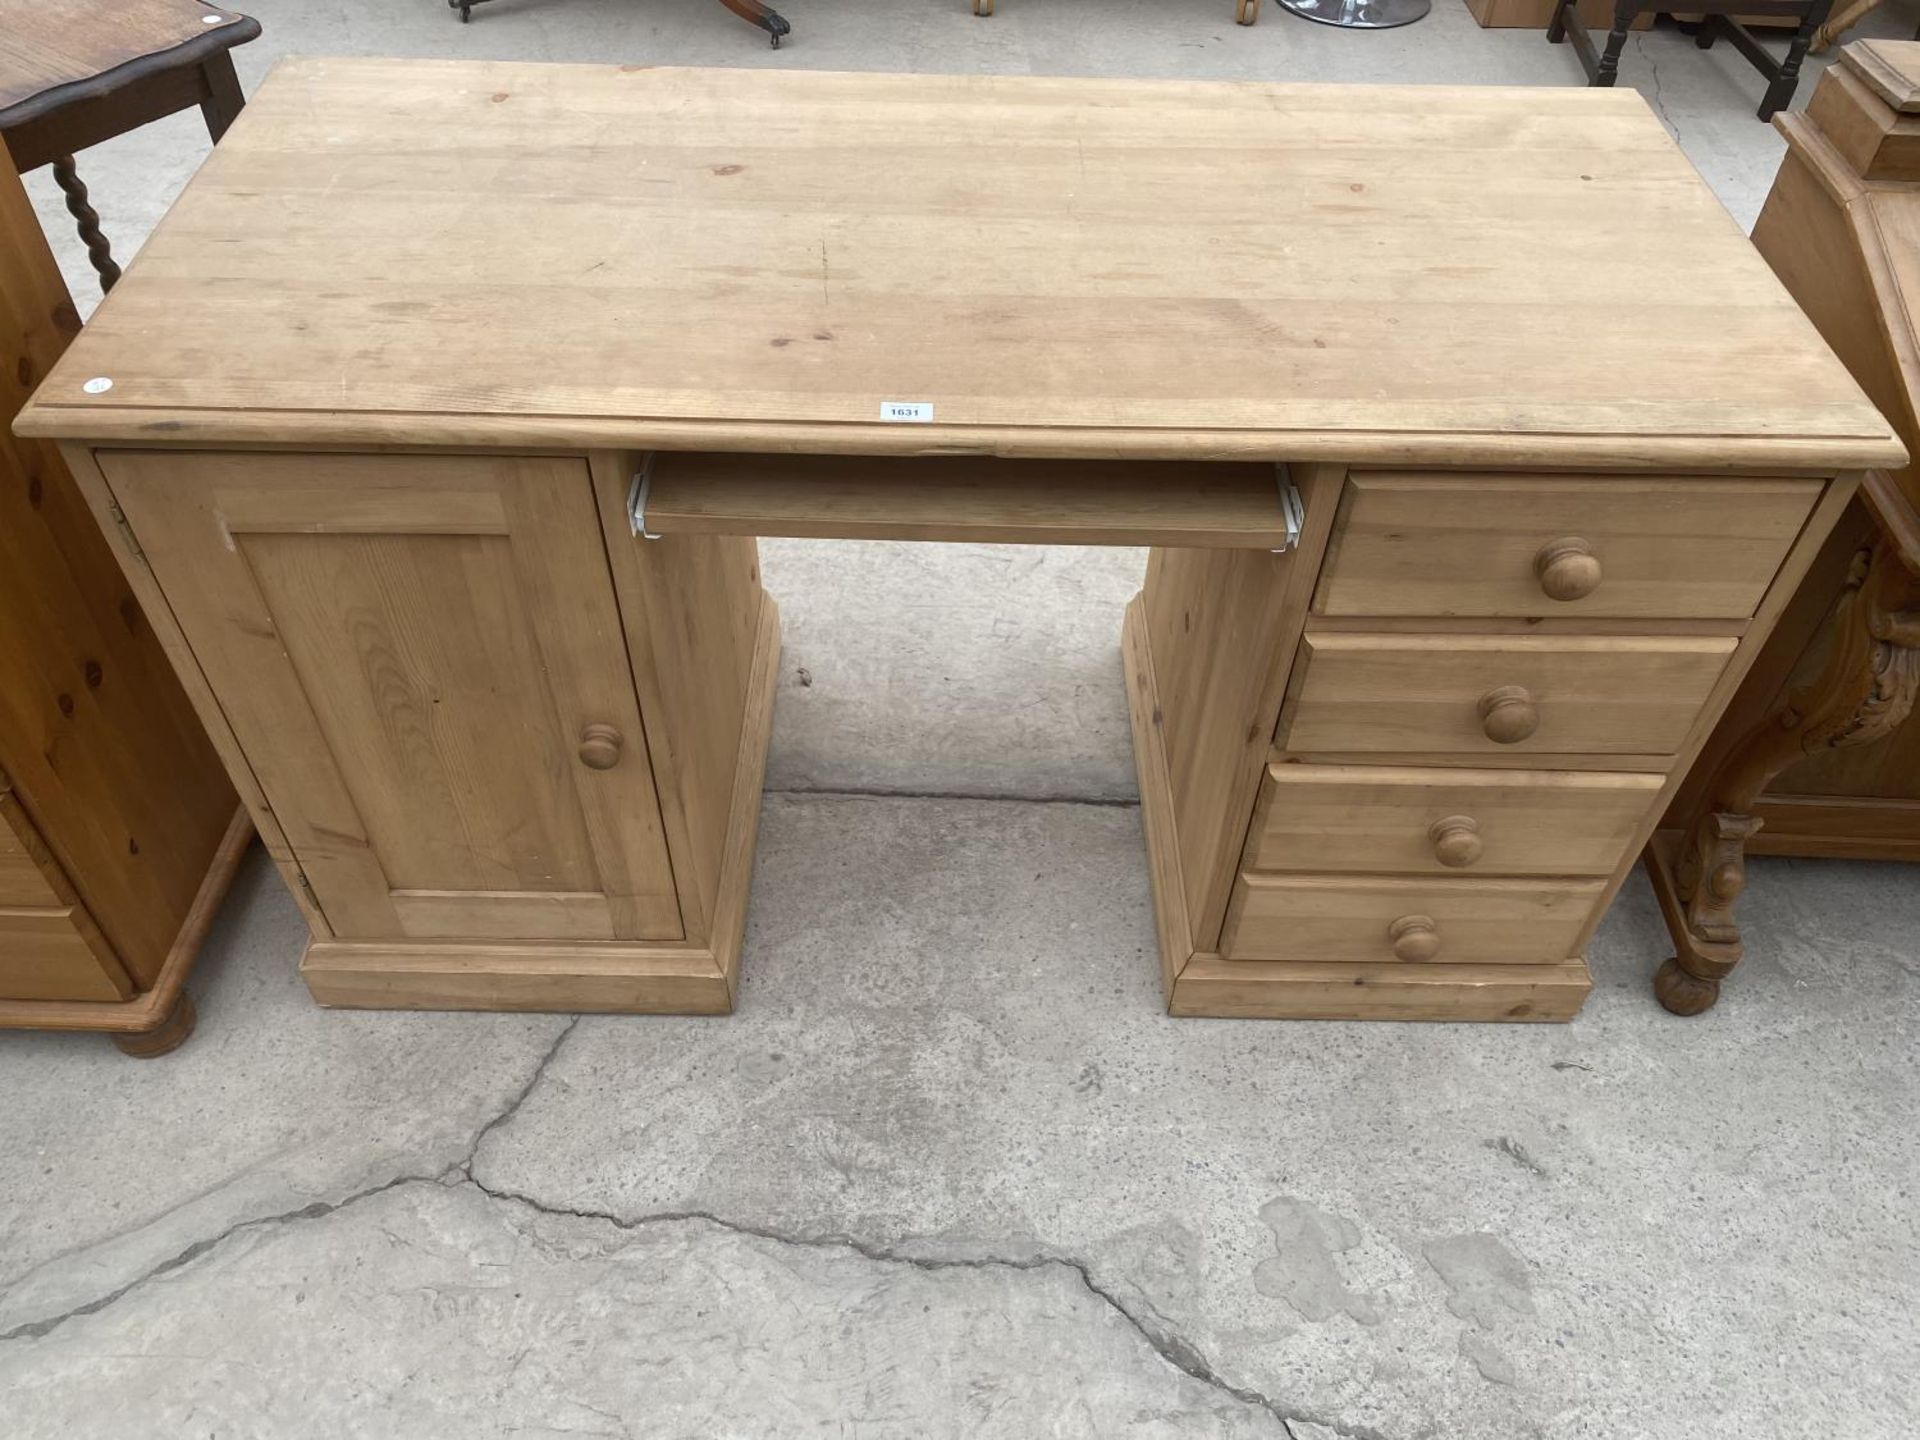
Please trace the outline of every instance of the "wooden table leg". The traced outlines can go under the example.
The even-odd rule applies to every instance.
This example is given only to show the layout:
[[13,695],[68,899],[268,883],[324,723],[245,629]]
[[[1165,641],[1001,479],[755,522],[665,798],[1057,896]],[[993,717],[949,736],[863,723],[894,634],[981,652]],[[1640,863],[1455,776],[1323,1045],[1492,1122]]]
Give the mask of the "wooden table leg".
[[73,155],[57,157],[52,164],[53,177],[65,197],[66,207],[76,223],[77,233],[87,248],[90,262],[98,275],[103,293],[109,292],[121,275],[121,267],[113,260],[110,245],[100,228],[98,213],[90,206],[87,187],[79,178]]
[[1920,686],[1920,583],[1901,563],[1893,546],[1883,535],[1855,555],[1834,619],[1832,649],[1818,678],[1795,692],[1722,762],[1708,788],[1706,808],[1672,854],[1654,846],[1647,858],[1677,949],[1654,976],[1654,992],[1666,1009],[1682,1016],[1702,1013],[1717,1001],[1721,982],[1743,958],[1743,942],[1733,909],[1745,885],[1745,845],[1762,824],[1751,812],[1772,780],[1803,757],[1820,750],[1870,744],[1895,730],[1910,713]]
[[217,144],[244,106],[244,95],[239,84],[230,51],[223,51],[206,60],[200,68],[209,96],[201,102],[201,108],[211,139]]

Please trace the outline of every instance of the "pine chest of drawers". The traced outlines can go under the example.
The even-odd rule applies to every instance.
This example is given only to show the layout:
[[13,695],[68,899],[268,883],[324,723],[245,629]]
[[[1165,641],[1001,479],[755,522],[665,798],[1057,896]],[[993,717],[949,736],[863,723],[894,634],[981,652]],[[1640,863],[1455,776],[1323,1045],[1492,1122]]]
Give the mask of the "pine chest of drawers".
[[[1685,765],[1738,680],[1751,636],[1764,630],[1852,485],[1809,476],[1381,470],[1317,465],[1295,475],[1307,521],[1300,549],[1273,557],[1157,551],[1129,623],[1129,664],[1156,876],[1171,1005],[1177,1013],[1468,1019],[1566,1019],[1591,988],[1582,952]],[[1195,623],[1227,602],[1237,623]]]

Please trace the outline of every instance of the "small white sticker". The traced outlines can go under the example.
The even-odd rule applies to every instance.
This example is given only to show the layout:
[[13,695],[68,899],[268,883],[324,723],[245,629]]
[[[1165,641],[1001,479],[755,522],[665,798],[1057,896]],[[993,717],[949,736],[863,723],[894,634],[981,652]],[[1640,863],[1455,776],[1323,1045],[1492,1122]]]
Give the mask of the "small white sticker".
[[85,381],[82,386],[83,391],[88,394],[100,394],[112,389],[113,381],[107,377],[102,376],[91,378]]
[[898,423],[933,423],[934,409],[932,402],[881,402],[880,417],[882,421]]
[[206,25],[216,25],[222,23],[223,17],[216,15],[206,15],[202,17],[202,23]]

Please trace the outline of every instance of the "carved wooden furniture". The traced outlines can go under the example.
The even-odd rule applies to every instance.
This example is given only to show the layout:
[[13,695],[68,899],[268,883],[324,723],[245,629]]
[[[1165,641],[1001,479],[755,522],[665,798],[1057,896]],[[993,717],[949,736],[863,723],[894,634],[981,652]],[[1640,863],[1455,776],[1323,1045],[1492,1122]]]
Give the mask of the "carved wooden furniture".
[[[1764,121],[1792,103],[1804,57],[1833,5],[1829,0],[1687,0],[1687,13],[1700,17],[1695,44],[1705,50],[1724,37],[1762,76],[1768,83],[1756,114]],[[1613,20],[1604,49],[1597,49],[1582,17],[1578,0],[1557,0],[1546,32],[1550,44],[1569,38],[1591,86],[1608,88],[1616,83],[1620,58],[1630,31],[1642,17],[1672,9],[1672,0],[1613,0]],[[1782,17],[1797,22],[1784,57],[1778,60],[1749,32],[1746,18]]]
[[105,292],[121,274],[75,166],[75,152],[197,104],[216,143],[244,104],[230,52],[261,34],[255,19],[190,0],[0,0],[0,135],[22,175],[49,163]]
[[[315,933],[302,971],[327,1004],[722,1011],[732,1003],[777,650],[775,610],[757,580],[758,534],[1155,546],[1124,642],[1164,979],[1179,1014],[1566,1019],[1588,990],[1583,945],[1863,468],[1900,461],[1902,448],[1634,94],[597,68],[326,59],[279,66],[20,422],[62,440],[122,556]],[[957,140],[984,105],[999,118],[991,153]],[[1272,247],[1274,196],[1296,217],[1288,247]]]
[[[1669,1010],[1690,1015],[1710,1007],[1743,952],[1734,906],[1744,886],[1746,853],[1920,859],[1920,725],[1906,724],[1920,679],[1920,466],[1873,471],[1832,535],[1667,816],[1646,858],[1678,952],[1656,975],[1656,992]],[[1822,78],[1806,113],[1777,120],[1790,148],[1754,232],[1755,244],[1825,337],[1912,447],[1920,432],[1920,324],[1914,257],[1920,254],[1920,43],[1871,41],[1849,45]]]
[[[0,1026],[106,1030],[131,1055],[164,1054],[191,1033],[194,1011],[182,984],[252,830],[156,639],[54,446],[0,435]],[[9,421],[80,325],[17,175],[0,164],[0,415]]]

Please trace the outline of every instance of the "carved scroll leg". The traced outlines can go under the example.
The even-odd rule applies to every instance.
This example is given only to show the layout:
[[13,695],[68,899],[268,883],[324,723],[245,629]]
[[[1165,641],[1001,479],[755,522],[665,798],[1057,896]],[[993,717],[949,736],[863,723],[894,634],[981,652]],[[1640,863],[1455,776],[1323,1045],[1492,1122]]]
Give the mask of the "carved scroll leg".
[[1677,952],[1655,975],[1654,989],[1663,1006],[1678,1015],[1696,1015],[1714,1005],[1721,983],[1742,959],[1743,941],[1732,909],[1744,887],[1744,847],[1762,824],[1751,813],[1770,781],[1809,753],[1872,743],[1896,729],[1909,714],[1920,689],[1920,609],[1910,608],[1920,596],[1920,581],[1906,571],[1892,545],[1883,537],[1856,554],[1834,616],[1832,643],[1822,672],[1810,685],[1789,695],[1784,705],[1728,756],[1712,779],[1710,807],[1685,836],[1671,876],[1655,875],[1656,890],[1669,882],[1682,908],[1682,924],[1672,928]]
[[1685,841],[1686,848],[1678,858],[1677,891],[1684,904],[1685,928],[1675,936],[1677,953],[1661,966],[1654,979],[1655,997],[1672,1013],[1689,1017],[1706,1011],[1717,1001],[1721,981],[1735,969],[1743,956],[1743,943],[1732,909],[1745,885],[1744,862],[1745,844],[1763,823],[1753,816],[1711,812],[1702,818]]
[[53,176],[65,198],[66,207],[76,223],[77,233],[87,248],[90,261],[99,276],[103,293],[109,292],[122,273],[120,266],[113,260],[109,243],[100,229],[98,215],[88,202],[88,189],[79,178],[73,155],[62,155],[54,161],[52,167]]

